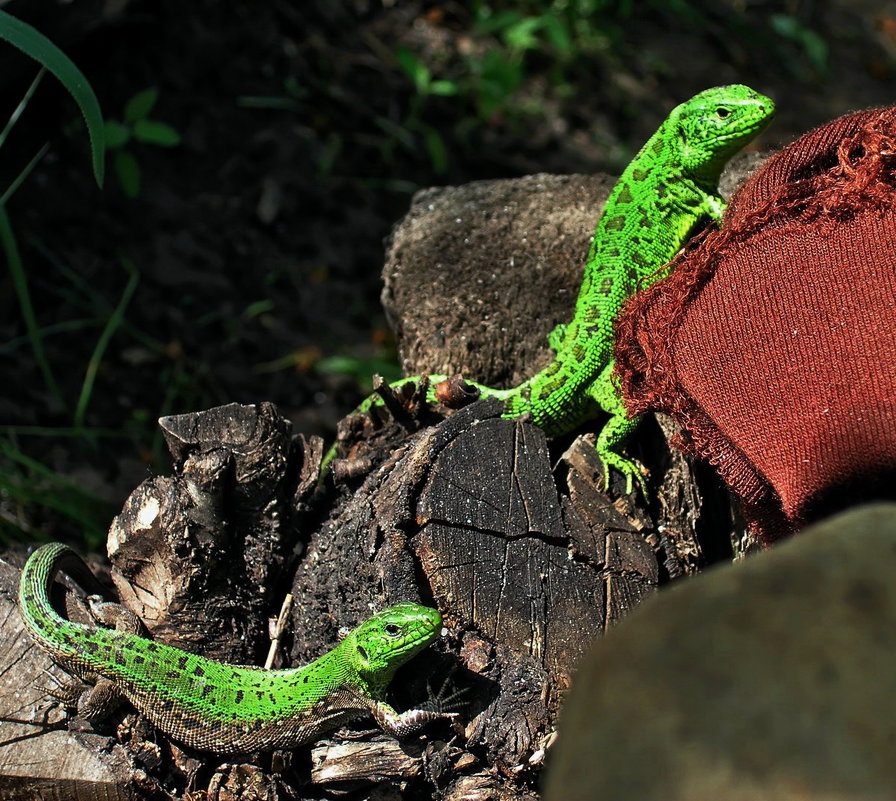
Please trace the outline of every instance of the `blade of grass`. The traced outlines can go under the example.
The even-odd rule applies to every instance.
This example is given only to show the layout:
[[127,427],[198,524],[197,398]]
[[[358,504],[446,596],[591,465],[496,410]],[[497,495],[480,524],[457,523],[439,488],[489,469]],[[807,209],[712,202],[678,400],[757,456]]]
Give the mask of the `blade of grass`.
[[[99,316],[104,320],[112,311],[111,305],[104,295],[96,289],[93,283],[82,276],[80,272],[72,268],[45,245],[41,240],[31,237],[27,243],[46,258],[69,282],[58,282],[60,288],[59,295],[72,305],[89,313]],[[122,324],[122,330],[126,332],[139,343],[154,353],[163,354],[166,347],[165,343],[138,329],[125,319]],[[84,299],[68,291],[70,286],[79,290]]]
[[105,136],[102,112],[95,94],[86,78],[70,59],[46,37],[31,26],[0,9],[0,39],[4,39],[38,62],[57,77],[78,105],[85,120],[90,141],[93,170],[98,185],[102,187],[104,175]]
[[[93,328],[99,328],[105,318],[92,318],[73,319],[41,327],[39,332],[43,340],[55,335],[84,331]],[[14,337],[0,344],[0,356],[9,355],[22,346],[28,344],[29,340],[27,334],[19,337]]]
[[124,431],[116,429],[60,427],[48,426],[13,425],[2,425],[0,429],[0,435],[15,436],[32,436],[57,438],[62,437],[68,437],[82,439],[103,438],[117,438],[122,439],[128,436]]
[[88,363],[75,411],[73,423],[75,427],[82,427],[91,396],[97,372],[110,339],[122,323],[124,313],[133,295],[139,281],[139,273],[131,261],[123,258],[121,263],[129,273],[129,278],[118,304],[109,317],[107,322],[97,341]]
[[1,148],[9,134],[24,111],[46,72],[46,68],[42,68],[38,72],[22,99],[14,111],[2,132],[0,132],[0,146]]
[[49,149],[49,143],[45,143],[14,180],[0,198],[0,205],[5,205],[18,188],[40,161]]
[[[84,528],[86,537],[102,538],[113,511],[110,503],[81,487],[41,462],[26,455],[12,443],[0,438],[0,463],[5,468],[0,471],[0,493],[8,494],[10,498],[21,504],[34,503],[56,511]],[[3,460],[26,469],[32,475],[18,474]]]
[[20,258],[13,230],[5,206],[0,203],[0,244],[6,256],[10,273],[22,315],[25,322],[27,333],[35,359],[43,376],[46,387],[62,409],[66,407],[63,395],[54,377],[49,363],[44,352],[40,328],[37,323],[24,269]]

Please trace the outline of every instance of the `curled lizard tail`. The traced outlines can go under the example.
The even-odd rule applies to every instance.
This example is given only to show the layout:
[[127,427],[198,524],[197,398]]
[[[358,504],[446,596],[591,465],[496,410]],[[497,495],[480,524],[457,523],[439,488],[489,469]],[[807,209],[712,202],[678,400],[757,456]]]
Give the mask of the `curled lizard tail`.
[[52,653],[76,652],[76,647],[66,641],[72,627],[83,628],[80,624],[67,620],[58,613],[51,603],[51,588],[56,574],[61,570],[74,579],[86,591],[105,594],[105,590],[80,557],[66,545],[58,543],[49,543],[38,548],[29,558],[23,568],[19,584],[19,607],[26,627],[39,645]]

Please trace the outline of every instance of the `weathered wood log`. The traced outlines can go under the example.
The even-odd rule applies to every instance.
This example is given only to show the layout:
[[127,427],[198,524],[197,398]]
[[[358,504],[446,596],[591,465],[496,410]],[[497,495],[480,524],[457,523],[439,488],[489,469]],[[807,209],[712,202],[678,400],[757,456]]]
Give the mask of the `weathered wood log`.
[[291,427],[268,402],[251,406],[231,404],[203,412],[163,418],[159,422],[174,460],[174,476],[149,479],[132,494],[110,529],[108,549],[114,568],[112,575],[123,602],[138,614],[152,633],[179,647],[186,647],[229,662],[251,662],[267,641],[267,614],[285,595],[284,572],[295,543],[295,529],[317,481],[322,444],[319,439],[292,438]]
[[[267,403],[254,406],[230,405],[198,413],[165,418],[160,421],[175,463],[175,476],[148,480],[135,490],[111,526],[108,546],[113,565],[111,573],[122,601],[142,618],[155,639],[226,661],[259,664],[266,650],[268,613],[278,607],[288,588],[287,567],[291,566],[297,526],[316,487],[322,450],[320,440],[292,437],[289,424]],[[22,791],[28,799],[40,788],[53,787],[57,799],[129,798],[162,793],[174,769],[185,788],[206,762],[172,744],[157,745],[155,732],[128,707],[95,728],[104,734],[77,734],[74,740],[67,731],[35,730],[28,717],[45,713],[56,723],[63,719],[39,685],[47,683],[44,673],[53,669],[49,658],[35,648],[24,632],[15,602],[18,577],[16,570],[2,566],[0,589],[6,643],[13,644],[0,662],[0,704],[7,720],[0,731],[0,792]],[[67,604],[72,615],[77,606]]]
[[[18,570],[9,564],[0,561],[0,797],[7,801],[30,801],[35,798],[86,801],[124,801],[134,798],[132,769],[134,765],[125,748],[114,741],[115,725],[107,725],[102,732],[74,731],[64,726],[65,715],[59,709],[48,707],[45,687],[54,687],[51,662],[32,642],[26,633],[17,606]],[[75,616],[75,605],[68,605],[69,613]]]
[[[700,562],[700,546],[695,533],[701,526],[717,527],[708,517],[724,504],[708,505],[683,459],[667,454],[657,489],[662,529],[642,507],[612,502],[602,490],[603,474],[591,441],[580,436],[560,456],[555,470],[543,432],[526,420],[503,420],[499,401],[481,401],[455,413],[439,425],[419,433],[362,481],[327,524],[315,533],[293,589],[297,602],[296,630],[309,633],[335,608],[358,607],[358,618],[363,610],[408,598],[433,604],[442,611],[450,630],[446,657],[433,669],[437,675],[455,663],[454,682],[472,687],[473,715],[464,731],[465,745],[447,750],[454,778],[444,797],[469,797],[467,773],[456,767],[465,757],[485,754],[486,763],[501,779],[493,779],[507,798],[522,797],[533,789],[565,689],[587,646],[669,576],[693,572]],[[658,427],[644,435],[662,440]],[[407,683],[418,682],[422,664]]]

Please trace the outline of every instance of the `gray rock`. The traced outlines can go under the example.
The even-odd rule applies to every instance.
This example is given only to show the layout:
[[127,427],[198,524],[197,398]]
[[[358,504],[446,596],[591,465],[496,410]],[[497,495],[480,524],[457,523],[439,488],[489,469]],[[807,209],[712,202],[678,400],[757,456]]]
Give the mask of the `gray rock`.
[[492,386],[516,386],[553,358],[546,339],[555,324],[570,320],[581,281],[584,261],[599,216],[614,179],[604,176],[561,176],[541,174],[510,180],[480,181],[456,187],[427,189],[417,194],[410,210],[391,235],[384,272],[383,304],[397,337],[404,374],[457,373]]
[[682,583],[646,602],[590,651],[576,677],[561,718],[556,751],[550,760],[546,799],[557,801],[596,799],[663,801],[807,801],[811,799],[892,799],[896,791],[895,722],[896,675],[896,503],[859,508],[820,523],[770,551]]

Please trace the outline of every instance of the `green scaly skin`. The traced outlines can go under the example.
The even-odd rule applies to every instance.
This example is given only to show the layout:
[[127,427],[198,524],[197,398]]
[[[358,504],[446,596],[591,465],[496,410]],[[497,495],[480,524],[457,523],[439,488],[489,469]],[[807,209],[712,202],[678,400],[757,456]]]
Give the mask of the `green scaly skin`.
[[[355,718],[371,715],[383,730],[398,738],[411,734],[431,720],[456,717],[438,709],[438,701],[399,714],[384,701],[385,691],[396,670],[438,637],[443,622],[438,611],[409,603],[398,604],[369,618],[328,653],[303,668],[279,670],[224,664],[123,631],[70,621],[57,614],[48,597],[56,573],[62,570],[86,590],[103,589],[82,560],[64,544],[52,543],[35,550],[26,563],[20,579],[19,606],[28,631],[37,644],[65,671],[94,686],[79,693],[78,710],[90,720],[107,715],[123,698],[131,702],[163,732],[189,747],[224,754],[296,748]],[[114,603],[115,616],[133,614]]]
[[[483,396],[505,401],[504,417],[515,418],[527,413],[550,436],[564,435],[604,412],[610,415],[599,434],[595,448],[605,467],[605,488],[609,487],[610,467],[626,476],[626,491],[631,493],[633,478],[647,496],[644,475],[637,465],[618,451],[639,420],[627,416],[613,372],[614,325],[625,299],[664,276],[661,268],[673,258],[705,217],[718,222],[726,206],[718,193],[718,180],[727,161],[769,124],[774,112],[774,102],[743,85],[731,85],[707,89],[675,108],[624,171],[609,196],[587,257],[582,284],[571,323],[557,326],[548,339],[556,358],[545,368],[515,388],[500,390],[470,382]],[[383,402],[373,395],[356,409],[359,414]],[[428,377],[432,388],[449,377],[433,374]],[[324,470],[335,455],[335,445],[324,458]],[[431,387],[426,395],[429,402],[437,401]]]

